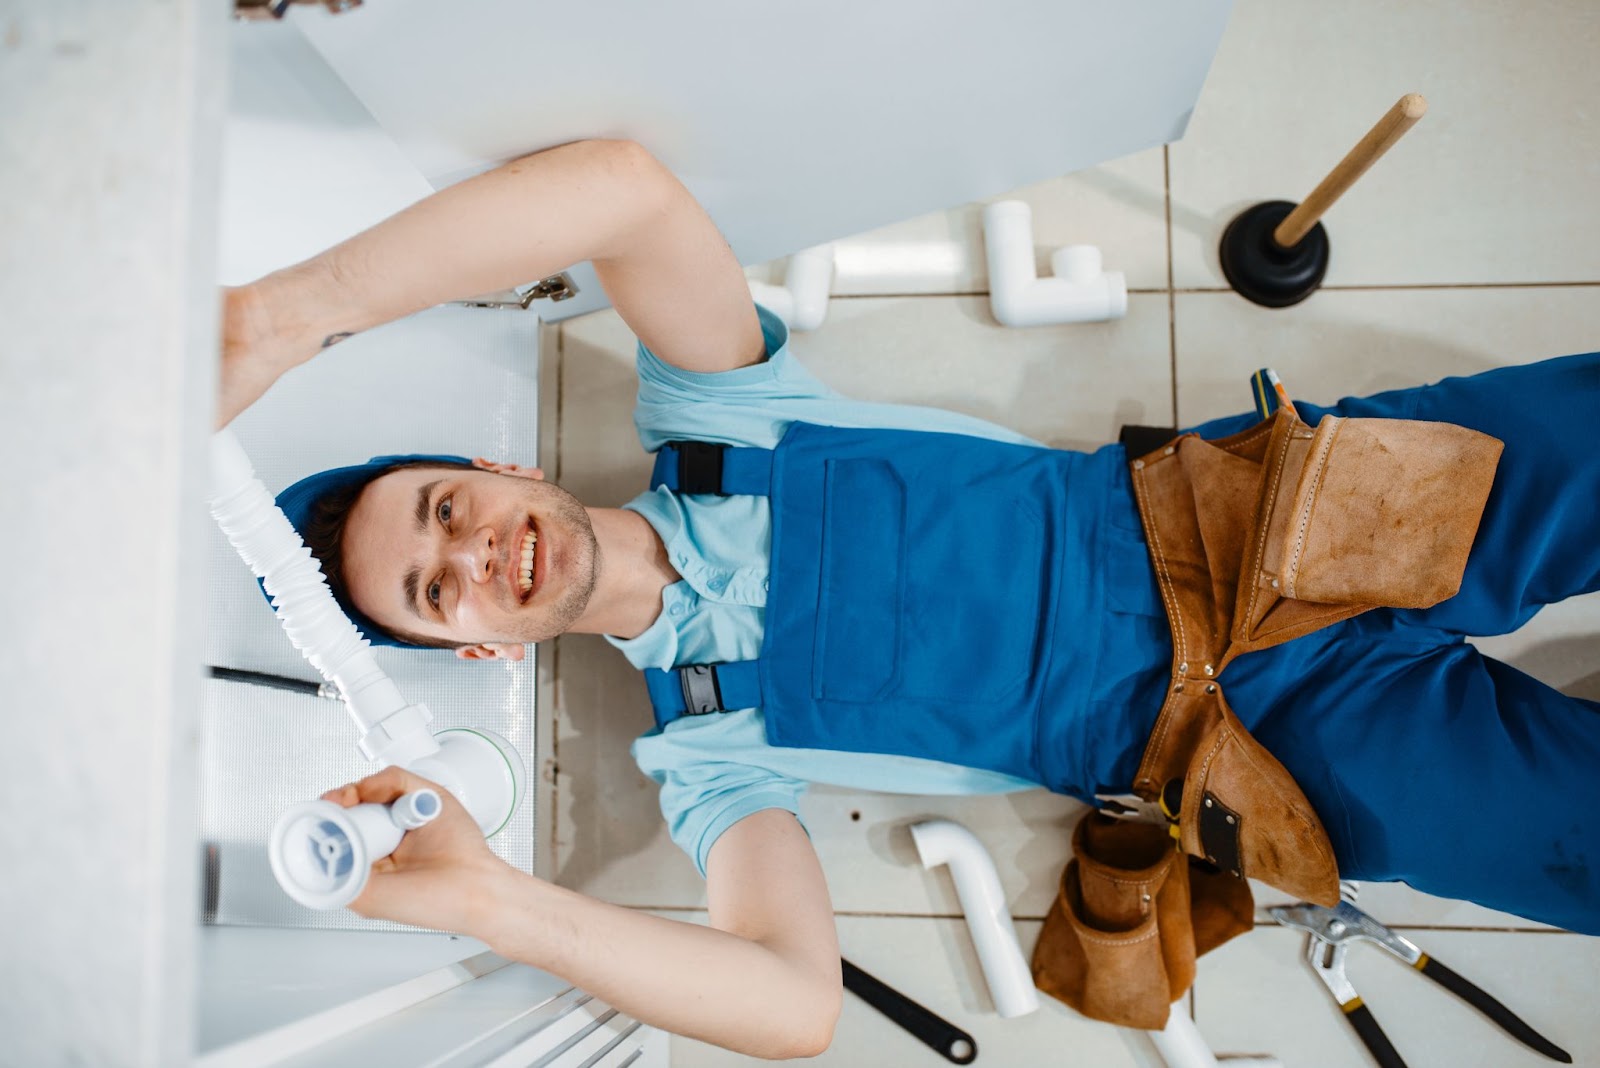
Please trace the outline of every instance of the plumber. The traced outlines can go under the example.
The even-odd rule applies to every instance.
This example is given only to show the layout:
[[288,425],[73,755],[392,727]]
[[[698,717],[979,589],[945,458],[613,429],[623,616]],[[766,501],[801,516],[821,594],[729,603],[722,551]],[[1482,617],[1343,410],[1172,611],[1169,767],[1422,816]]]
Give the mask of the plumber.
[[[1332,879],[1393,880],[1588,933],[1600,933],[1600,833],[1581,805],[1600,763],[1600,704],[1560,694],[1462,641],[1516,629],[1545,604],[1600,588],[1600,455],[1576,434],[1600,420],[1600,354],[1573,356],[1283,414],[1222,419],[1137,463],[1120,444],[1090,454],[1047,449],[999,426],[940,410],[853,401],[830,392],[791,355],[784,325],[752,302],[739,264],[704,211],[664,167],[631,142],[581,142],[529,156],[441,191],[315,258],[226,293],[220,420],[227,422],[287,371],[344,338],[430,306],[547,277],[586,259],[638,341],[637,431],[657,462],[652,486],[621,508],[589,508],[514,459],[397,458],[313,474],[279,496],[354,622],[375,642],[447,650],[467,659],[522,658],[526,644],[573,632],[602,634],[646,674],[658,725],[633,746],[640,767],[657,782],[669,831],[707,878],[709,928],[603,904],[500,863],[457,804],[377,865],[357,912],[475,936],[656,1025],[762,1057],[807,1056],[827,1048],[841,1005],[840,961],[825,878],[796,811],[805,782],[919,794],[975,794],[1043,786],[1091,801],[1097,792],[1154,795],[1183,776],[1184,850],[1307,896],[1327,898]],[[1299,544],[1267,537],[1273,493],[1257,494],[1260,471],[1287,485],[1330,486],[1321,502],[1283,501],[1275,514],[1302,522]],[[343,804],[393,800],[419,782],[395,767],[328,795]],[[1201,796],[1238,815],[1230,840],[1196,826]],[[1302,548],[1267,571],[1242,556],[1257,543]],[[1360,542],[1359,574],[1338,571],[1350,543]],[[1315,597],[1290,595],[1294,571]]]

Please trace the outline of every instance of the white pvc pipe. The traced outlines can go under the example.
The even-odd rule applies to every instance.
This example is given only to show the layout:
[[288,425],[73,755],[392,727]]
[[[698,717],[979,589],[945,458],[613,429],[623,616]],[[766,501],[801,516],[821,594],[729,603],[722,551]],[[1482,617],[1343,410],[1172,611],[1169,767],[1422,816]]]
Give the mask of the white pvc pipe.
[[358,745],[369,761],[405,765],[439,750],[428,727],[432,717],[424,705],[408,703],[376,662],[368,643],[334,600],[318,564],[290,522],[255,475],[249,460],[233,433],[226,428],[212,436],[212,514],[253,573],[262,578],[278,616],[291,642],[321,674],[337,685],[360,732]]
[[799,252],[790,257],[783,287],[754,281],[748,283],[753,299],[773,312],[791,329],[808,332],[821,326],[826,317],[834,263],[832,245],[822,245]]
[[983,215],[992,314],[1001,324],[1013,327],[1110,320],[1127,314],[1127,292],[1124,274],[1103,271],[1100,251],[1092,245],[1077,245],[1060,248],[1050,257],[1054,278],[1040,278],[1036,275],[1030,207],[1024,201],[1012,200],[986,205]]
[[992,859],[977,838],[961,824],[946,820],[933,820],[911,825],[911,834],[925,869],[948,865],[998,1015],[1008,1018],[1029,1014],[1039,1007],[1038,997],[1029,968],[1018,943],[1012,918]]
[[[1215,1055],[1181,1002],[1172,1007],[1166,1027],[1159,1031],[1120,1029],[1133,1048],[1147,1044],[1167,1068],[1283,1068],[1281,1063],[1276,1057],[1257,1055]],[[1141,1051],[1138,1058],[1142,1063],[1148,1059],[1148,1053]]]

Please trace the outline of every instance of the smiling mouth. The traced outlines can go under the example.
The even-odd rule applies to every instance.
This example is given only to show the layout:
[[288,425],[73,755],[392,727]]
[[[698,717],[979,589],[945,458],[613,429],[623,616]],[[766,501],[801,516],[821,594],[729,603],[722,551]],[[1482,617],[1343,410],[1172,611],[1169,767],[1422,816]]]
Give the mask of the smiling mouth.
[[530,520],[529,528],[523,538],[520,550],[519,566],[517,575],[519,600],[527,602],[534,589],[536,576],[536,550],[538,539],[537,529]]

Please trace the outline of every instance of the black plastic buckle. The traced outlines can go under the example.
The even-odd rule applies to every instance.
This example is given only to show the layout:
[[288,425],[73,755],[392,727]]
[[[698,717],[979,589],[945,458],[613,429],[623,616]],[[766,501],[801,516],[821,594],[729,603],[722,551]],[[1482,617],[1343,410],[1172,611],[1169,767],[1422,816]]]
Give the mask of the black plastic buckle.
[[723,707],[716,672],[716,666],[712,664],[684,665],[678,668],[686,715],[700,715],[725,711]]
[[727,497],[722,488],[723,468],[723,455],[727,445],[698,441],[679,441],[670,443],[678,452],[678,493],[696,495],[712,494]]

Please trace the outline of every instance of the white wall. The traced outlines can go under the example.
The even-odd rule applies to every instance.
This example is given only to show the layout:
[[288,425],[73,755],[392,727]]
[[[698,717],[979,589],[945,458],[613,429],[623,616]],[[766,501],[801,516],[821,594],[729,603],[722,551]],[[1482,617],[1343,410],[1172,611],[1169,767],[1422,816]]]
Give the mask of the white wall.
[[0,1060],[18,1065],[176,1065],[187,1061],[192,1038],[192,983],[198,887],[194,829],[199,617],[205,426],[210,422],[215,336],[215,169],[223,80],[221,43],[228,5],[217,0],[63,0],[34,3],[0,0],[0,98],[7,112],[0,141],[0,449],[4,517],[0,524],[0,674],[6,736],[0,831]]

